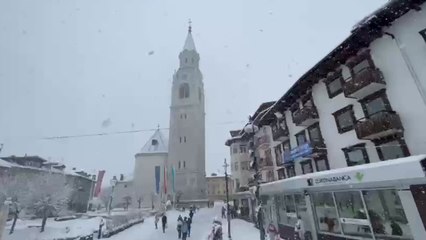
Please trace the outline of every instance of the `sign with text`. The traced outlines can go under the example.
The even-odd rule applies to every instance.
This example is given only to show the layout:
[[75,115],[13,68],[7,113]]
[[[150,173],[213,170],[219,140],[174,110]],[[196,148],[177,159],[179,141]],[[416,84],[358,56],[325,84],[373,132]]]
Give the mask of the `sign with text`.
[[306,181],[308,181],[308,186],[323,186],[337,184],[359,183],[363,181],[364,175],[362,172],[357,172],[354,174],[344,174],[333,176],[327,176],[314,178],[310,178]]
[[302,158],[311,155],[313,151],[313,149],[310,143],[305,143],[293,149],[292,148],[290,152],[286,151],[283,154],[283,163],[289,163],[299,158]]

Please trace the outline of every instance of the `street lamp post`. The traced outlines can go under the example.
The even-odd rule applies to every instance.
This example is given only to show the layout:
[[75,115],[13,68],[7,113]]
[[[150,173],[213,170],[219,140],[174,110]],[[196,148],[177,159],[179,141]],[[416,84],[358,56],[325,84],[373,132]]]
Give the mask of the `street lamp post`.
[[228,179],[228,176],[227,169],[229,165],[229,163],[228,165],[225,157],[224,161],[224,165],[223,165],[225,172],[225,188],[226,194],[227,210],[227,214],[228,232],[228,238],[231,239],[231,232],[230,215],[229,197]]
[[252,135],[252,143],[254,144],[250,144],[250,155],[251,155],[253,159],[251,165],[251,166],[255,173],[254,172],[255,188],[256,186],[255,192],[255,196],[257,201],[258,209],[257,222],[260,232],[260,238],[261,240],[265,240],[265,233],[263,225],[263,216],[261,207],[260,190],[260,177],[261,175],[258,162],[256,157],[255,150],[255,136],[256,132],[260,129],[254,123],[254,119],[251,118],[253,117],[249,117],[249,124],[248,124],[244,127],[244,131],[248,134]]
[[117,183],[117,181],[116,176],[114,176],[110,181],[111,186],[112,188],[111,192],[109,205],[108,208],[108,215],[112,214],[111,213],[113,199],[113,195],[115,187]]

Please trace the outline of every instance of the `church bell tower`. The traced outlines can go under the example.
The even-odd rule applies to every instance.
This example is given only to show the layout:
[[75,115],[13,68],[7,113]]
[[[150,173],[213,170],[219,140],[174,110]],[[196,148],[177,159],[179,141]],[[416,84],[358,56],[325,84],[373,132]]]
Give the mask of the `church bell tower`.
[[199,68],[200,57],[196,49],[192,34],[191,22],[190,21],[187,35],[183,49],[179,55],[179,67],[173,76],[170,112],[169,153],[168,163],[170,167],[174,169],[173,185],[175,196],[182,200],[206,199],[205,160],[205,113],[204,88],[202,78],[202,74]]

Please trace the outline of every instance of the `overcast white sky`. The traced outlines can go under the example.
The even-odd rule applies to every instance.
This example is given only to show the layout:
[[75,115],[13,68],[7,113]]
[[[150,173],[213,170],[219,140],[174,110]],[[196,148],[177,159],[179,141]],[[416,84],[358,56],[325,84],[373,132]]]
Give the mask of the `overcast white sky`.
[[351,29],[354,24],[386,2],[385,0],[286,0],[218,0],[212,1],[185,0],[0,0],[0,143],[5,143],[1,155],[38,155],[92,172],[103,168],[108,172],[107,178],[122,173],[127,174],[133,172],[134,156],[153,132],[57,140],[41,140],[42,137],[157,128],[157,123],[162,127],[168,128],[171,84],[172,74],[178,66],[178,55],[182,48],[186,35],[188,18],[192,19],[195,44],[200,55],[206,95],[206,148],[207,174],[223,169],[221,166],[225,157],[229,158],[229,151],[224,143],[229,136],[229,130],[241,128],[249,115],[263,102],[278,99],[291,85],[299,77],[349,35]]

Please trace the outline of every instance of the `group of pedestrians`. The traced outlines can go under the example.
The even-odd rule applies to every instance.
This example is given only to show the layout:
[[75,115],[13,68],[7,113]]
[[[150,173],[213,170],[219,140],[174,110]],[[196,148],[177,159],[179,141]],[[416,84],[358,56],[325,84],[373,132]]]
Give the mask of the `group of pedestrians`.
[[195,209],[196,208],[190,208],[189,215],[189,217],[186,217],[186,215],[183,219],[181,215],[180,214],[177,220],[177,224],[178,238],[179,239],[185,240],[190,237],[191,233],[191,229],[192,221]]
[[162,226],[162,230],[164,234],[165,232],[165,230],[167,226],[167,218],[166,213],[161,213],[163,214],[156,214],[155,217],[155,228],[158,229],[158,223],[160,219],[160,215],[161,216]]
[[[190,237],[191,233],[191,229],[192,221],[194,214],[195,210],[196,209],[191,207],[189,212],[189,216],[187,217],[182,217],[180,214],[177,220],[177,224],[178,238],[179,239],[185,240]],[[162,229],[163,233],[165,233],[165,229],[167,228],[167,218],[166,213],[161,213],[163,214],[159,214],[155,215],[155,228],[158,229],[158,224],[161,217]]]

